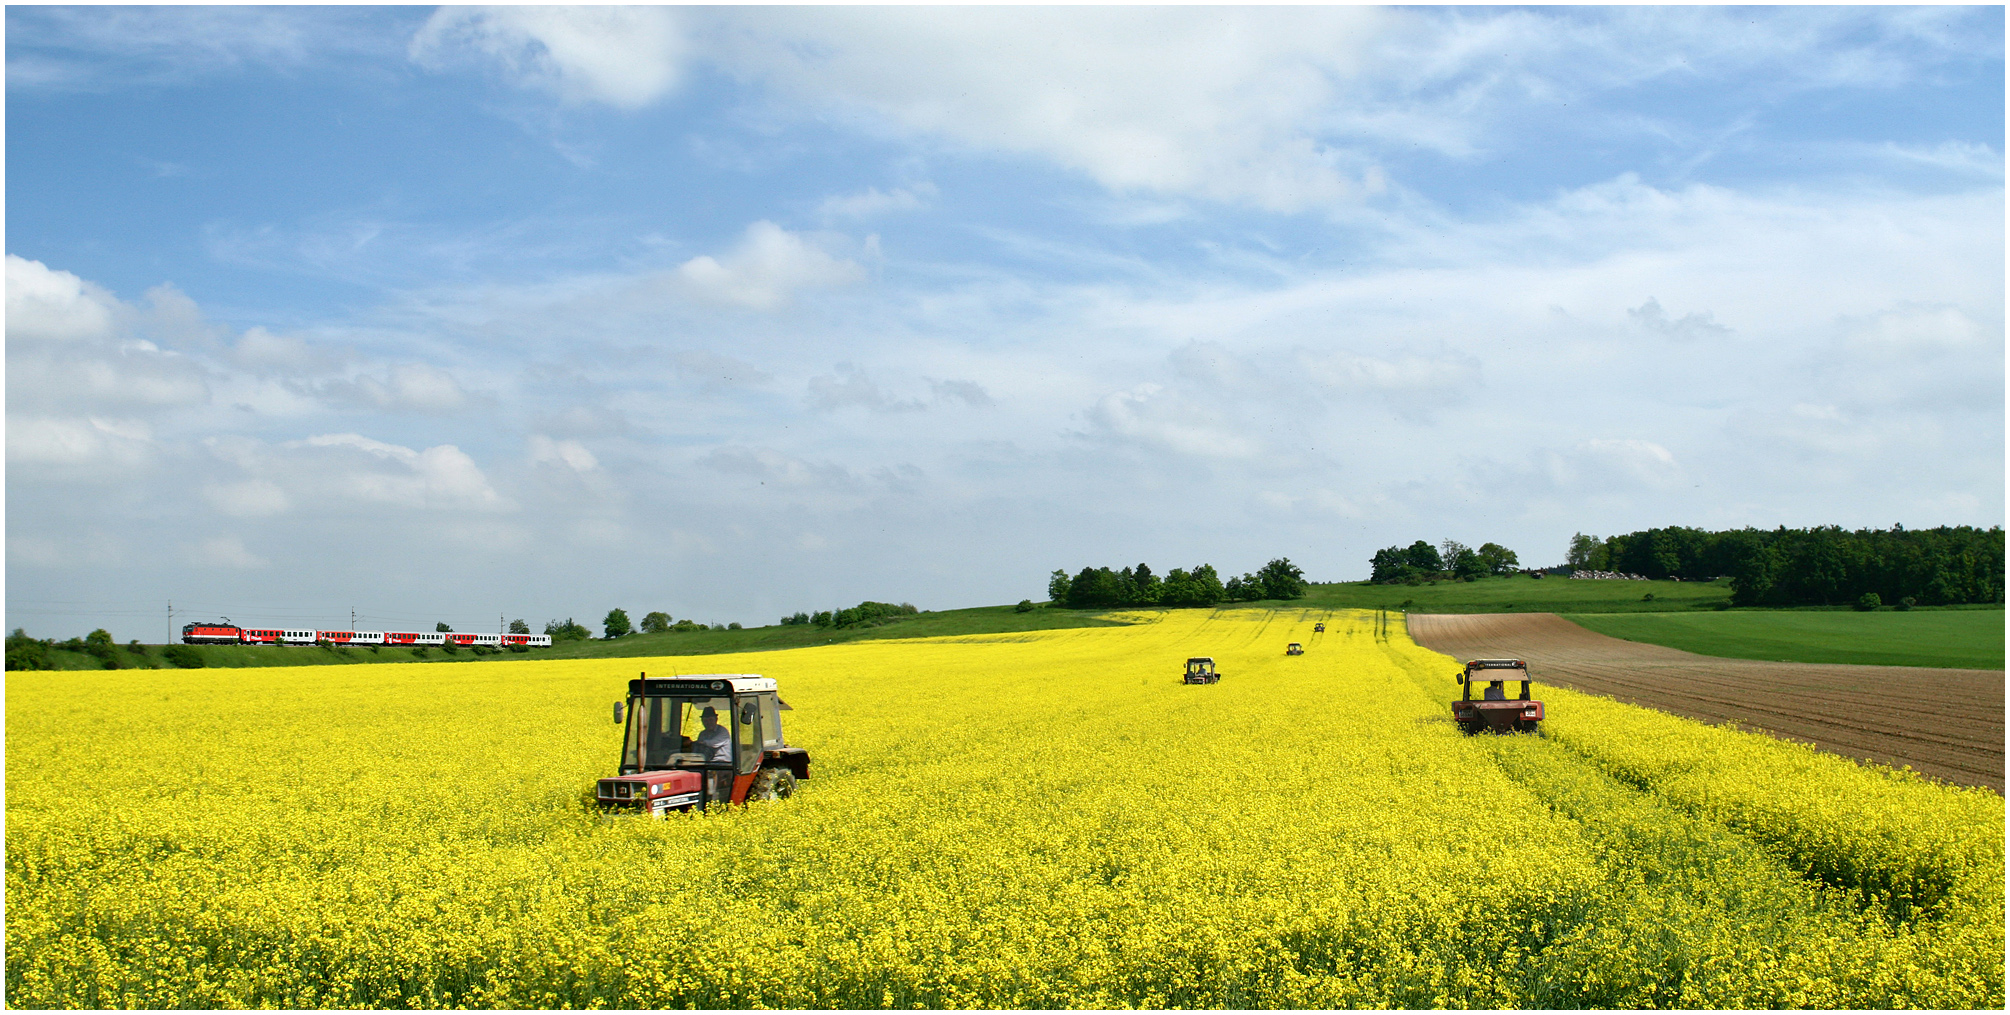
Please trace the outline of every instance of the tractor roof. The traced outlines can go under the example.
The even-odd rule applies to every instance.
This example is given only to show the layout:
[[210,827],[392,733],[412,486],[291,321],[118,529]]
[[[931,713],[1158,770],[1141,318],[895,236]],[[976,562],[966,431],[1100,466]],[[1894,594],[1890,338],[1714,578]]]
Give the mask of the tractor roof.
[[1469,671],[1483,669],[1516,669],[1527,670],[1527,665],[1524,661],[1517,659],[1475,659],[1467,662],[1465,668]]
[[[647,695],[683,695],[733,693],[750,693],[779,690],[776,680],[756,674],[693,674],[659,679],[646,678],[631,682],[631,686],[638,683],[642,685],[638,692]],[[638,693],[632,688],[631,693]]]

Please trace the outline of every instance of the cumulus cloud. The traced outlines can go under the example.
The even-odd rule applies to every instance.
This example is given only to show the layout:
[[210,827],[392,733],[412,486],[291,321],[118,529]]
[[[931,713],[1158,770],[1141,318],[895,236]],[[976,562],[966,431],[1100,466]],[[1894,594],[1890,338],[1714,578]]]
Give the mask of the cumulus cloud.
[[283,489],[271,481],[259,478],[240,482],[211,484],[205,486],[202,491],[204,499],[221,512],[232,517],[245,518],[263,517],[285,513],[291,506],[291,500]]
[[60,342],[113,337],[115,319],[120,316],[121,306],[109,292],[69,272],[51,269],[42,263],[10,254],[6,255],[6,326],[9,345],[25,342]]
[[957,401],[972,407],[983,408],[994,406],[995,402],[983,386],[974,381],[966,380],[937,380],[930,383],[938,402]]
[[374,440],[352,433],[313,436],[287,446],[326,449],[337,453],[329,457],[329,471],[315,470],[333,493],[364,501],[412,508],[506,510],[514,507],[494,490],[474,460],[454,445],[442,445],[419,450]]
[[758,310],[770,310],[787,303],[798,290],[851,284],[865,278],[865,270],[856,262],[831,255],[765,219],[751,224],[739,245],[718,258],[705,254],[687,261],[676,269],[675,276],[688,292],[710,301],[739,305]]
[[707,387],[724,389],[761,385],[772,379],[770,374],[745,360],[701,350],[683,350],[671,354],[669,360],[676,370],[685,376],[698,380]]
[[187,549],[186,555],[189,561],[199,566],[225,569],[248,570],[262,569],[270,565],[268,560],[250,551],[238,536],[219,536],[207,539]]
[[144,422],[100,419],[10,415],[7,430],[7,449],[9,463],[33,465],[129,467],[146,459],[152,437]]
[[598,469],[598,460],[590,451],[577,441],[569,440],[554,440],[544,435],[534,434],[528,440],[528,452],[530,461],[534,464],[557,464],[582,474]]
[[819,206],[820,215],[825,218],[863,219],[895,212],[915,211],[927,207],[936,197],[938,192],[934,184],[925,181],[908,187],[894,188],[884,192],[875,187],[870,187],[861,192],[827,198]]
[[[246,330],[231,349],[231,358],[236,364],[254,372],[287,375],[310,375],[324,373],[336,368],[344,358],[297,336],[277,335],[262,327],[255,326]],[[190,313],[195,312],[191,301],[187,306]]]
[[1259,444],[1230,430],[1214,406],[1202,400],[1179,395],[1158,384],[1147,382],[1131,389],[1104,395],[1088,413],[1094,435],[1188,456],[1229,459],[1250,457],[1259,451]]
[[1651,297],[1641,306],[1627,310],[1628,317],[1641,329],[1673,339],[1686,341],[1708,336],[1728,335],[1731,329],[1715,322],[1710,312],[1692,312],[1673,320],[1656,299]]
[[1385,394],[1408,400],[1426,400],[1472,389],[1481,380],[1479,362],[1473,356],[1444,352],[1434,355],[1401,353],[1391,356],[1374,356],[1343,350],[1331,351],[1301,349],[1296,358],[1305,375],[1317,384],[1337,392]]
[[813,408],[827,412],[854,407],[882,413],[920,411],[926,407],[919,399],[898,399],[883,389],[854,364],[838,364],[835,373],[813,377],[807,382],[808,404]]
[[370,405],[380,408],[439,413],[460,409],[467,401],[467,395],[452,375],[444,370],[424,364],[405,364],[393,367],[381,376],[362,375],[351,379],[326,382],[318,388],[322,394],[333,399]]
[[688,46],[673,9],[660,7],[525,6],[517,7],[443,7],[414,35],[409,55],[422,65],[439,68],[471,59],[497,65],[524,84],[548,90],[569,101],[603,103],[626,109],[640,108],[674,91],[682,74]]
[[782,487],[816,488],[839,491],[855,491],[860,485],[858,478],[841,466],[829,462],[815,463],[768,448],[728,445],[711,450],[698,461],[701,466],[726,474],[750,477]]
[[1334,79],[1353,73],[1385,16],[1365,8],[1222,9],[1200,19],[1185,11],[1132,8],[1048,8],[1035,18],[1022,9],[992,8],[852,10],[737,11],[730,30],[721,30],[716,58],[804,103],[862,114],[890,129],[938,136],[970,148],[1037,155],[1083,173],[1111,190],[1187,193],[1288,211],[1328,202],[1365,190],[1366,164],[1317,137],[1318,124],[1337,95]]

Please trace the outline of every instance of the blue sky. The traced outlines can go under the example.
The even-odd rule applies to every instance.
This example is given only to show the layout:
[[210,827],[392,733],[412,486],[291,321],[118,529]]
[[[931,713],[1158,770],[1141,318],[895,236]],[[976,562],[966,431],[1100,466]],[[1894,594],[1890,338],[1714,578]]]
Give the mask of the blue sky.
[[611,607],[749,624],[873,597],[940,609],[1039,598],[1054,567],[1211,564],[1233,574],[1285,554],[1319,581],[1364,578],[1374,549],[1417,539],[1502,542],[1529,564],[1558,563],[1569,537],[1659,526],[2000,524],[2003,516],[2003,33],[2001,8],[254,9],[10,7],[7,14],[8,626],[160,639],[169,597],[196,619],[391,626],[601,617]]

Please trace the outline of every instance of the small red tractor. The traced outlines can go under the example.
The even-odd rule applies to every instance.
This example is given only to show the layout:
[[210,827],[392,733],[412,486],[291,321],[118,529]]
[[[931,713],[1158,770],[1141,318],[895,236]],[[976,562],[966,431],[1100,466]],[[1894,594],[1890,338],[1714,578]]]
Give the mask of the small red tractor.
[[672,810],[704,810],[713,805],[784,799],[792,794],[799,780],[809,778],[808,752],[785,744],[779,712],[792,709],[778,697],[776,680],[752,674],[712,674],[650,680],[645,674],[629,682],[628,698],[614,705],[615,720],[625,728],[619,775],[598,780],[595,797],[600,808],[661,816]]
[[1183,684],[1213,684],[1219,681],[1221,674],[1215,670],[1214,660],[1210,657],[1191,657],[1186,662]]
[[1287,644],[1286,655],[1293,656],[1303,655],[1305,651],[1301,643],[1296,642],[1292,642]]
[[[1466,734],[1475,734],[1484,730],[1499,732],[1533,732],[1544,717],[1544,703],[1530,698],[1531,680],[1525,661],[1515,659],[1477,659],[1469,661],[1455,679],[1462,685],[1462,698],[1451,703],[1454,719]],[[1509,681],[1519,681],[1519,697],[1510,698],[1504,685]],[[1478,701],[1473,698],[1474,684],[1483,680],[1486,684]]]

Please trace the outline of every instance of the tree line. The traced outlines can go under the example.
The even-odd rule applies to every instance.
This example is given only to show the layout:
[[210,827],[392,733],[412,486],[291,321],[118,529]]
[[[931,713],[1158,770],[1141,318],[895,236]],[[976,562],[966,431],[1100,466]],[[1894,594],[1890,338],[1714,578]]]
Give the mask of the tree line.
[[1114,571],[1107,567],[1085,567],[1074,577],[1057,568],[1050,577],[1047,599],[1054,605],[1078,609],[1097,609],[1160,606],[1165,607],[1203,607],[1228,602],[1303,598],[1308,586],[1302,571],[1285,558],[1276,558],[1255,572],[1222,581],[1211,564],[1202,564],[1189,570],[1174,568],[1161,579],[1144,563]]
[[1475,550],[1456,540],[1447,539],[1435,546],[1421,539],[1406,547],[1392,546],[1376,552],[1371,559],[1371,582],[1415,584],[1430,580],[1474,580],[1482,576],[1513,574],[1520,566],[1515,552],[1492,542],[1485,543]]
[[918,615],[921,611],[910,603],[896,604],[872,601],[864,601],[853,607],[811,613],[801,611],[781,618],[780,623],[785,626],[810,626],[836,629],[878,626],[903,617]]
[[1843,530],[1840,526],[1713,531],[1684,527],[1657,528],[1601,539],[1578,532],[1570,541],[1567,566],[1634,573],[1652,579],[1708,580],[1729,576],[1734,606],[2003,603],[2004,599],[2005,545],[2003,529],[1965,526],[1912,530],[1896,525],[1889,529]]

